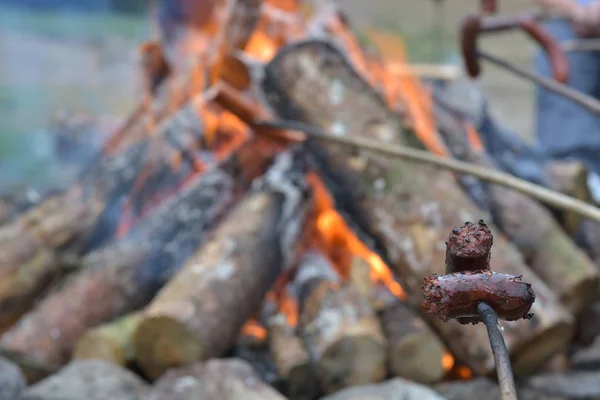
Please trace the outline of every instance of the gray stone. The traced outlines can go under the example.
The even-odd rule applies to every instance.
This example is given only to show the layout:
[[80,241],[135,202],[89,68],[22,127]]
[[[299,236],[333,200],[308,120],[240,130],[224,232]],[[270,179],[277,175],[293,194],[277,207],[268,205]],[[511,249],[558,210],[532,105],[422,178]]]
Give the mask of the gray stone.
[[377,384],[366,385],[348,388],[328,396],[322,398],[321,400],[445,400],[434,391],[426,386],[422,385],[400,378],[396,378]]
[[83,360],[72,362],[55,374],[37,383],[25,391],[21,400],[140,400],[147,390],[147,386],[137,375],[123,368],[102,360]]
[[12,400],[19,399],[21,394],[26,387],[27,386],[25,378],[20,368],[14,363],[6,358],[0,357],[0,400]]
[[582,399],[580,400],[600,399],[600,371],[571,371],[543,374],[538,375],[531,378],[527,381],[527,385],[531,388],[545,394],[565,397],[571,400]]
[[[489,400],[501,400],[499,387],[497,383],[487,378],[478,378],[467,381],[459,381],[442,383],[435,386],[437,392],[448,400],[478,400],[482,399]],[[551,397],[543,395],[533,389],[527,388],[517,388],[519,400],[564,400],[560,397]]]

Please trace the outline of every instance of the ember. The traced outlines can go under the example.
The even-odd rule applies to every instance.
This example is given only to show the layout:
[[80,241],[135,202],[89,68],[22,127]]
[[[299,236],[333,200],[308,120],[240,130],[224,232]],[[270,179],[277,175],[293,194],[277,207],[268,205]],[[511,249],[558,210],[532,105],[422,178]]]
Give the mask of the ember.
[[[30,398],[50,390],[52,382],[86,385],[86,376],[72,367],[111,372],[107,386],[133,382],[155,399],[200,398],[224,400],[250,398],[313,400],[355,386],[383,388],[404,382],[401,378],[430,385],[492,374],[496,368],[485,329],[459,323],[479,321],[478,306],[482,300],[497,308],[515,374],[523,378],[543,368],[549,360],[572,343],[575,317],[598,299],[598,271],[548,211],[532,199],[499,186],[484,185],[495,205],[494,224],[476,223],[451,231],[465,221],[492,220],[459,186],[462,180],[436,167],[383,156],[360,146],[351,150],[327,137],[362,138],[388,146],[427,147],[430,152],[451,157],[458,142],[472,161],[486,165],[484,143],[475,130],[451,112],[442,112],[427,86],[412,73],[399,39],[380,32],[366,32],[381,53],[366,52],[342,12],[329,2],[316,2],[311,10],[297,0],[233,1],[218,2],[188,15],[182,30],[142,45],[142,73],[147,86],[140,103],[70,189],[48,197],[0,226],[0,353],[16,361],[32,383],[53,374],[30,389]],[[589,345],[600,332],[597,320],[578,333]],[[437,273],[426,282],[429,314],[422,312],[422,279]],[[154,383],[149,389],[128,368]],[[309,128],[324,132],[321,138],[310,137]],[[590,366],[599,361],[588,357],[579,362]],[[524,321],[531,310],[537,318]],[[530,216],[524,205],[534,205]]]

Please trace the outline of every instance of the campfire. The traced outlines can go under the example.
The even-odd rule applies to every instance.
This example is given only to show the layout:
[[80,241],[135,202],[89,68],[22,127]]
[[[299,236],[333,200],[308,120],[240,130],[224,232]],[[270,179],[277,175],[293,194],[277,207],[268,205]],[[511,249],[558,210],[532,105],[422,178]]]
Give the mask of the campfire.
[[550,210],[525,194],[497,184],[481,184],[491,207],[483,208],[463,176],[435,167],[308,135],[313,128],[330,137],[356,138],[407,148],[424,148],[439,156],[459,158],[494,169],[477,133],[461,115],[434,102],[431,88],[412,73],[399,39],[380,32],[367,31],[371,45],[361,43],[342,12],[327,1],[310,8],[299,0],[218,1],[208,14],[188,24],[176,40],[150,41],[139,48],[146,91],[138,107],[110,138],[69,189],[46,196],[40,203],[6,220],[0,228],[0,328],[0,353],[18,364],[31,385],[28,398],[38,398],[94,376],[94,388],[113,397],[130,387],[130,398],[179,399],[186,395],[209,399],[356,399],[365,392],[373,399],[392,398],[390,393],[414,390],[418,399],[441,399],[428,385],[452,398],[473,399],[494,391],[495,364],[485,327],[435,319],[422,310],[424,277],[444,271],[447,235],[466,221],[486,220],[495,239],[490,262],[491,270],[521,278],[535,289],[534,318],[501,323],[516,379],[525,391],[545,390],[556,374],[583,380],[588,372],[567,369],[570,364],[598,367],[600,345],[591,346],[597,356],[582,359],[578,349],[590,345],[599,332],[599,269]]

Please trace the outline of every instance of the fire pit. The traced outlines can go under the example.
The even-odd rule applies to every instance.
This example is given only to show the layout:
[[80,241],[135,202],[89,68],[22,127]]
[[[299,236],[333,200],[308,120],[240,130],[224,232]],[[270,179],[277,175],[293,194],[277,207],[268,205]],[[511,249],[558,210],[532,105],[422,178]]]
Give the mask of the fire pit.
[[[31,386],[25,390],[25,399],[46,399],[51,391],[63,390],[65,399],[82,397],[72,386],[109,392],[114,399],[181,399],[187,396],[210,399],[347,399],[386,399],[403,393],[427,400],[460,391],[462,399],[478,398],[477,382],[496,373],[485,326],[443,321],[422,312],[423,278],[444,272],[447,235],[466,221],[496,221],[485,226],[494,238],[494,250],[479,257],[496,273],[520,277],[535,289],[535,303],[501,325],[519,390],[537,397],[546,387],[528,376],[543,371],[568,374],[554,360],[568,355],[577,321],[588,338],[597,337],[600,312],[586,311],[598,297],[598,268],[577,246],[547,209],[526,195],[489,185],[498,207],[492,214],[478,207],[449,171],[313,137],[280,121],[292,121],[319,129],[327,136],[368,139],[393,146],[424,148],[448,156],[449,129],[439,136],[432,102],[425,87],[414,75],[390,73],[407,60],[388,61],[359,44],[342,12],[326,4],[307,13],[296,1],[231,1],[215,7],[208,26],[197,26],[165,50],[153,43],[143,46],[148,91],[146,97],[69,190],[51,196],[1,225],[0,353],[19,364]],[[529,292],[515,279],[515,298]],[[490,393],[498,388],[486,380]]]

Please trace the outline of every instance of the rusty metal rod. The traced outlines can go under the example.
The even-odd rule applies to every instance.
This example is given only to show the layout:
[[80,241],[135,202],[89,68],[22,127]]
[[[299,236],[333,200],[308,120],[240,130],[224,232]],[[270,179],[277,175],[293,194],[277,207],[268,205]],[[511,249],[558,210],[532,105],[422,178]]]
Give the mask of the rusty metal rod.
[[529,80],[546,89],[561,95],[582,106],[594,113],[600,116],[600,101],[593,97],[578,91],[564,84],[562,84],[552,79],[541,76],[506,61],[501,58],[483,51],[478,51],[478,57],[483,59],[522,78]]
[[494,309],[487,303],[483,302],[478,304],[478,311],[481,319],[484,323],[488,332],[488,336],[495,361],[496,368],[501,394],[501,400],[517,400],[516,389],[508,351],[501,331],[498,325],[498,316]]

